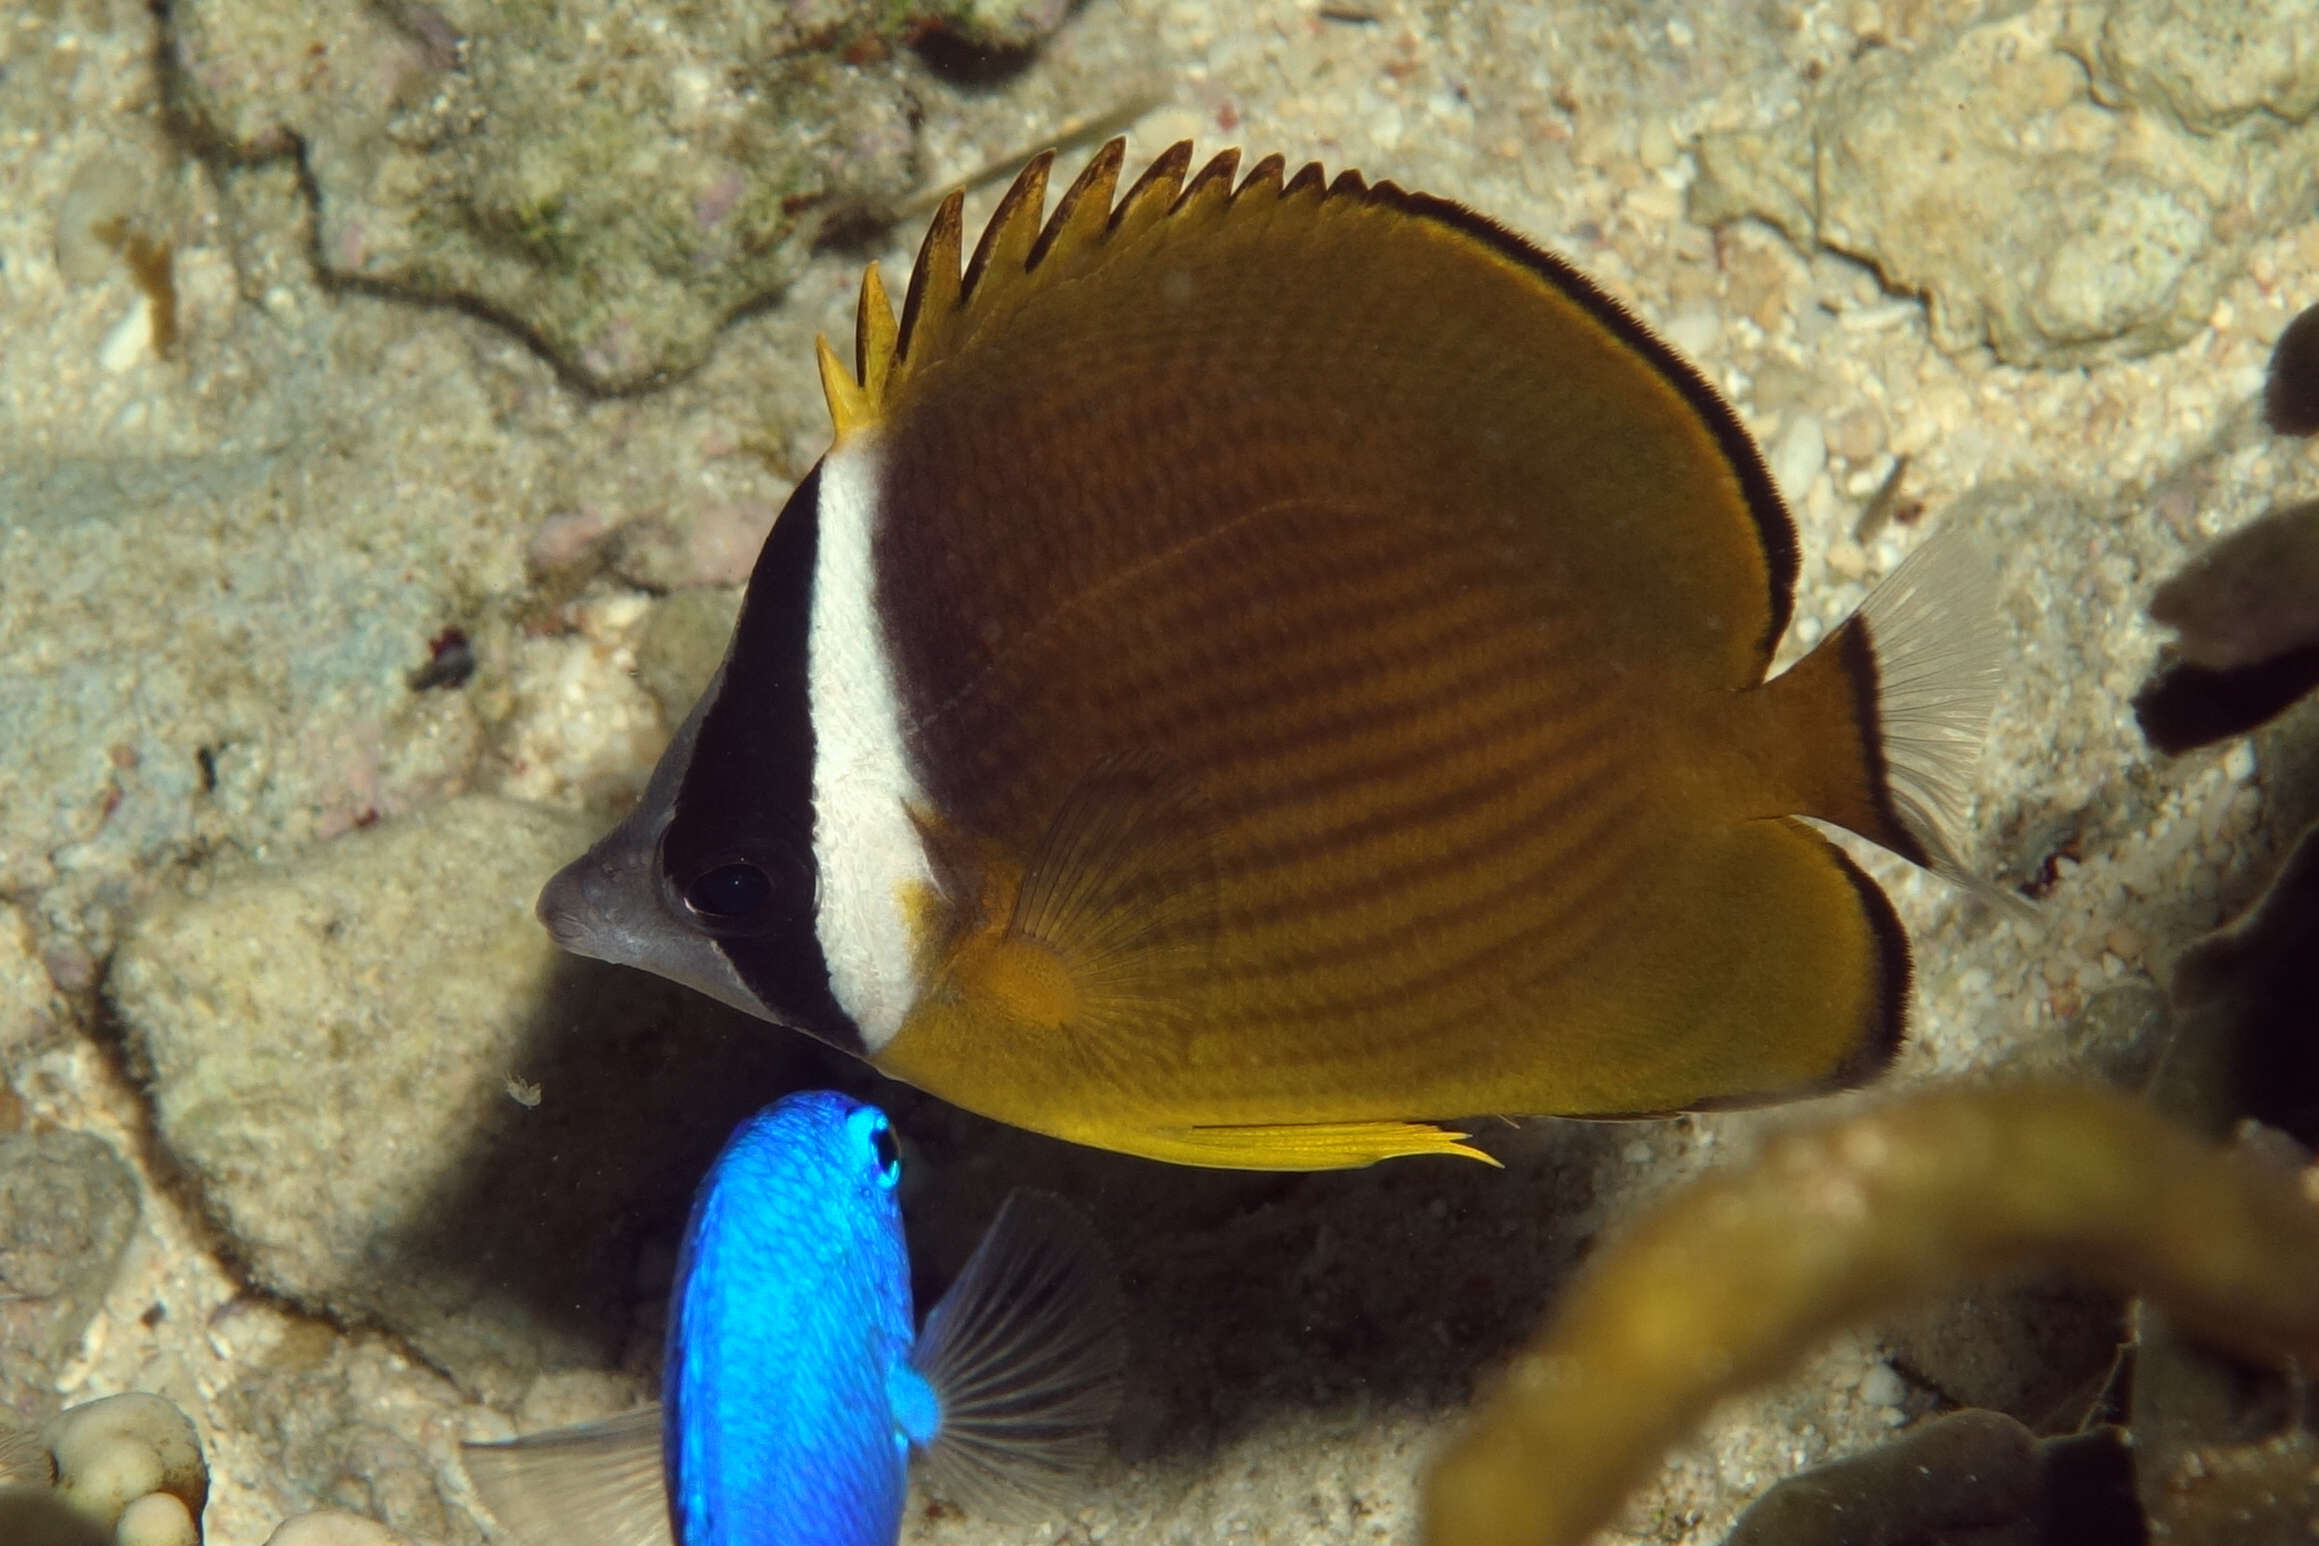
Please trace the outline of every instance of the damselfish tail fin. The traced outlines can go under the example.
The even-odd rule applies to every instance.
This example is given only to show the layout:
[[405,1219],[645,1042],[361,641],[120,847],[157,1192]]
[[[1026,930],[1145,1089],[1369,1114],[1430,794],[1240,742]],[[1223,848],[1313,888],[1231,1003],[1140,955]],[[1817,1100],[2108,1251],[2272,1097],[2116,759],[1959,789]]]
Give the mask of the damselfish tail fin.
[[53,1455],[36,1430],[0,1427],[0,1486],[23,1486],[48,1487],[56,1481],[56,1467]]
[[462,1459],[470,1480],[503,1531],[522,1546],[674,1546],[662,1471],[661,1408],[655,1404],[615,1418],[505,1442],[462,1444]]
[[1890,810],[1929,868],[1989,901],[2018,910],[2021,900],[1972,873],[1960,858],[1959,841],[1969,814],[1974,776],[1984,748],[2005,660],[2005,638],[1995,606],[1995,567],[1992,556],[1973,535],[1952,528],[1927,539],[1869,594],[1855,618],[1866,635],[1875,675],[1875,719]]
[[941,1420],[925,1455],[933,1490],[1005,1519],[1066,1499],[1071,1485],[1100,1458],[1120,1400],[1125,1351],[1121,1295],[1092,1228],[1068,1205],[1045,1193],[1012,1192],[965,1268],[925,1321],[911,1360],[937,1395]]

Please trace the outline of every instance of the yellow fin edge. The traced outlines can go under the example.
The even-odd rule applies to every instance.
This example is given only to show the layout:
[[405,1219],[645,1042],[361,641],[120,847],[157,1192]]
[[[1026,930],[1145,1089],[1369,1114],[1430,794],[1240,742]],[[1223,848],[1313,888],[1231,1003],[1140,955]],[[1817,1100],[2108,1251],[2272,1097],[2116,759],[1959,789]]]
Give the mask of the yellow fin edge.
[[817,335],[816,348],[821,382],[837,441],[842,442],[875,421],[876,409],[872,398],[841,360],[825,336]]
[[1472,1135],[1422,1123],[1384,1120],[1354,1122],[1212,1126],[1168,1129],[1138,1134],[1132,1151],[1176,1163],[1206,1167],[1280,1171],[1316,1171],[1365,1167],[1383,1160],[1424,1155],[1454,1155],[1502,1169],[1501,1161],[1463,1141]]

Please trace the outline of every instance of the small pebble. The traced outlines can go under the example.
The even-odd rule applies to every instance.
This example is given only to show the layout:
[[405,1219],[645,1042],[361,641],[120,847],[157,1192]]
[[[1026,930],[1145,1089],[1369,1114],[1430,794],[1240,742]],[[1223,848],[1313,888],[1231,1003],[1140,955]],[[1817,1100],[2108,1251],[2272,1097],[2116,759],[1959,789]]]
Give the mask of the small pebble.
[[1873,1407],[1896,1407],[1905,1396],[1905,1385],[1889,1365],[1880,1362],[1869,1369],[1861,1378],[1858,1389],[1859,1398],[1863,1403]]
[[108,332],[98,348],[98,362],[109,374],[120,374],[132,368],[150,349],[153,339],[152,310],[147,300],[142,295]]
[[341,1510],[327,1509],[296,1516],[285,1521],[268,1537],[266,1546],[408,1546],[407,1538],[370,1519]]
[[1782,432],[1772,453],[1770,470],[1781,493],[1791,505],[1801,505],[1825,466],[1827,451],[1822,425],[1817,416],[1799,413]]
[[1884,442],[1884,426],[1880,415],[1872,408],[1856,407],[1839,416],[1828,426],[1825,436],[1826,448],[1829,453],[1855,463],[1864,462],[1877,455]]
[[153,1492],[135,1500],[122,1512],[115,1529],[115,1546],[200,1546],[200,1535],[185,1503],[169,1492]]
[[1680,310],[1666,322],[1663,331],[1667,341],[1687,358],[1695,360],[1705,357],[1722,336],[1725,323],[1722,316],[1713,306],[1693,305]]

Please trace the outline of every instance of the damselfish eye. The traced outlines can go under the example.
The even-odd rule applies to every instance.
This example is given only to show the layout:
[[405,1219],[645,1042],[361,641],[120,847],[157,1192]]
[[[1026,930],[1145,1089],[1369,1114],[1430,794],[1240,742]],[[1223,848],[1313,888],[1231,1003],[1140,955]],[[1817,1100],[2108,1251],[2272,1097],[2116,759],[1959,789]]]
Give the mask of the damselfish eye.
[[[880,1187],[890,1190],[897,1185],[900,1177],[901,1160],[898,1142],[884,1113],[873,1105],[854,1105],[846,1116],[845,1125],[849,1141],[856,1145],[866,1144],[868,1155],[874,1162],[876,1179]],[[856,1156],[863,1151],[858,1147],[849,1152]]]
[[873,1144],[880,1167],[880,1183],[891,1189],[899,1180],[901,1158],[897,1141],[889,1125],[881,1121],[873,1130]]
[[720,923],[734,923],[747,920],[762,911],[772,901],[774,886],[764,869],[744,861],[734,861],[706,870],[685,887],[683,894],[686,905],[697,914]]

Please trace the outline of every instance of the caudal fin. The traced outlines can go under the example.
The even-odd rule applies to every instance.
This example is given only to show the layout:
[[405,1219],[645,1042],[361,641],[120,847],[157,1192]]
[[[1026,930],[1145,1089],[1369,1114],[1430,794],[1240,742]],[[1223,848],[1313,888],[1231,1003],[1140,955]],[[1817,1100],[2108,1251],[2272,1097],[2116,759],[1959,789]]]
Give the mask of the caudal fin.
[[1070,1206],[1043,1192],[1012,1192],[958,1279],[928,1317],[911,1358],[940,1403],[940,1423],[925,1455],[933,1490],[1004,1518],[1022,1514],[1028,1504],[1050,1505],[1066,1500],[1072,1484],[1103,1456],[1107,1429],[1118,1411],[1125,1354],[1122,1298],[1093,1229]]
[[0,1486],[22,1486],[47,1487],[56,1481],[56,1467],[52,1454],[35,1429],[0,1428]]
[[1974,775],[1981,758],[2005,660],[2005,639],[1995,605],[1995,566],[1991,554],[1972,535],[1951,528],[1926,540],[1869,594],[1855,618],[1866,634],[1875,680],[1874,711],[1887,798],[1892,814],[1929,868],[1989,901],[2018,908],[2020,900],[1972,873],[1960,858],[1960,841],[1970,810]]

